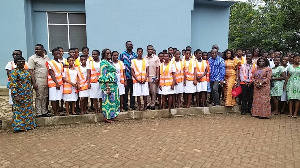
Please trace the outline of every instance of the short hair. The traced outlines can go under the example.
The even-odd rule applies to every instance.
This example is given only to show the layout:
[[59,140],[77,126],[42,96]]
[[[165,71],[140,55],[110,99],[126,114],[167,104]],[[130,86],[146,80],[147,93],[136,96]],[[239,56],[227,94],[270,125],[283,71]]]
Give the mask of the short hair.
[[73,57],[69,56],[67,59],[67,62],[70,58],[75,59]]
[[132,41],[126,41],[125,45],[126,43],[126,45],[130,42]]
[[189,48],[193,48],[190,46],[186,46],[186,50]]
[[80,55],[80,58],[85,58],[86,60],[86,56],[84,55]]
[[142,50],[143,52],[143,49],[141,48],[137,48],[137,51]]
[[34,46],[38,46],[43,48],[44,50],[44,46],[41,44],[37,44]]
[[168,51],[166,49],[161,52],[165,53],[168,53]]
[[88,50],[90,49],[88,47],[84,47],[83,46],[82,51],[85,49],[89,49]]
[[119,56],[119,52],[117,51],[112,51],[111,55],[115,54],[113,53],[118,53]]
[[98,55],[100,55],[100,51],[96,49],[91,52],[97,52]]
[[198,53],[203,51],[201,49],[197,49],[194,53]]
[[59,51],[59,48],[53,48],[52,51],[53,54],[55,51]]
[[187,52],[187,51],[191,52],[191,50],[189,49],[184,50]]
[[162,54],[163,55],[165,53],[161,52],[157,55],[161,55]]
[[69,51],[70,53],[71,50],[75,50],[75,48],[70,48]]
[[173,49],[174,51],[174,48],[172,47],[167,48],[169,49]]
[[79,52],[79,48],[75,47],[74,50],[78,50]]
[[56,47],[59,49],[63,49],[63,47]]
[[236,52],[237,51],[239,50],[243,51],[243,49],[241,48],[237,48]]
[[294,57],[292,58],[299,57],[300,57],[300,54],[298,53],[294,53]]
[[25,59],[21,56],[20,55],[15,57],[14,58],[14,63],[17,64],[17,62],[21,60],[25,61]]
[[147,50],[148,48],[149,47],[153,47],[153,45],[147,45]]
[[20,52],[22,56],[22,51],[20,50],[14,50],[14,52]]

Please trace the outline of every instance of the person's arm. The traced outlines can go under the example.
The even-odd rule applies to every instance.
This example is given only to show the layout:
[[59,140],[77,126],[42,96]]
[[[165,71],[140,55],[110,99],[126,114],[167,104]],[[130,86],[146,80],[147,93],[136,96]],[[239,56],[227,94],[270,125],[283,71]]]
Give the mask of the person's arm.
[[145,83],[149,77],[149,66],[147,66],[146,71],[146,76],[144,81],[142,82]]
[[171,87],[172,90],[174,90],[174,85],[175,87],[176,81],[175,72],[172,72],[172,76],[173,80]]
[[281,70],[283,71],[280,75],[280,77],[272,77],[272,80],[280,80],[278,81],[282,80],[285,80],[286,76],[286,72],[285,74],[284,69]]
[[196,87],[197,83],[197,69],[198,68],[194,67],[194,79],[193,83]]
[[283,89],[286,90],[286,86],[289,79],[291,75],[290,74],[288,70],[287,73],[284,84]]
[[139,83],[141,83],[141,81],[137,79],[136,74],[135,76],[135,72],[133,68],[131,68],[131,73],[133,78]]
[[91,87],[90,83],[91,75],[91,70],[89,69],[87,69],[87,80],[89,90]]
[[[124,86],[127,87],[127,82],[126,71],[125,73],[126,69],[123,69],[123,73],[124,81]],[[123,66],[124,68],[124,63]]]
[[240,83],[240,77],[239,72],[240,74],[240,69],[241,61],[239,61],[237,60],[235,68],[236,68],[236,84],[239,85]]
[[223,86],[225,78],[225,72],[226,74],[225,67],[225,62],[223,58],[220,62],[220,82],[222,86]]
[[48,70],[50,77],[51,75],[52,80],[54,81],[56,85],[56,89],[59,90],[60,90],[60,86],[58,82],[55,77],[54,71],[51,69]]

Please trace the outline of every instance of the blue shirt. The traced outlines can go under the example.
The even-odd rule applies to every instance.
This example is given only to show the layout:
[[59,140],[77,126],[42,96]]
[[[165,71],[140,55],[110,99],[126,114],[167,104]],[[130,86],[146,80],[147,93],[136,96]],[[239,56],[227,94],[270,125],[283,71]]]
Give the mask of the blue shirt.
[[124,52],[120,54],[119,59],[119,60],[123,61],[125,68],[126,78],[128,79],[132,79],[131,70],[131,60],[135,59],[137,58],[137,54],[133,52],[130,55],[127,51],[128,50],[124,51]]
[[214,59],[211,57],[208,59],[210,67],[210,80],[211,82],[216,81],[224,81],[225,75],[225,63],[224,59],[219,56],[217,56],[216,59]]

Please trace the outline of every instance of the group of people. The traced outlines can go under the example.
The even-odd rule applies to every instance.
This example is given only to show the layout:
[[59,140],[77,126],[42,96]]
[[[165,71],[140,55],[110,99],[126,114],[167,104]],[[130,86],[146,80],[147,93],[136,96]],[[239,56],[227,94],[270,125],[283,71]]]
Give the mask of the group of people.
[[[271,118],[271,101],[274,116],[279,113],[279,108],[284,107],[287,101],[289,102],[289,117],[297,117],[300,103],[300,55],[290,52],[283,56],[281,52],[262,52],[257,48],[250,50],[237,49],[233,51],[228,49],[220,53],[218,46],[213,44],[211,52],[204,52],[198,49],[193,52],[190,46],[181,51],[176,48],[171,47],[157,54],[152,44],[147,46],[147,54],[144,55],[143,48],[138,48],[134,53],[132,41],[126,41],[126,51],[119,53],[108,49],[98,50],[93,50],[90,57],[89,47],[83,47],[79,57],[79,48],[72,48],[68,50],[69,58],[63,58],[64,51],[62,47],[52,49],[53,60],[49,59],[44,50],[44,46],[38,43],[35,47],[35,54],[28,59],[26,64],[20,50],[14,50],[13,55],[14,61],[9,62],[5,68],[9,79],[8,85],[13,114],[13,129],[16,131],[32,129],[35,127],[35,117],[46,117],[51,116],[48,110],[48,105],[50,100],[54,115],[60,115],[60,110],[65,102],[66,115],[77,114],[76,109],[80,110],[81,115],[88,113],[89,100],[94,113],[102,113],[106,122],[111,122],[120,112],[129,110],[128,102],[130,99],[130,109],[136,110],[135,98],[137,98],[138,110],[154,109],[177,108],[183,107],[189,108],[193,102],[198,107],[207,107],[207,98],[209,92],[209,102],[214,106],[219,106],[223,97],[225,106],[229,107],[237,105],[236,98],[232,94],[233,88],[241,87],[242,91],[237,100],[242,104],[241,114],[250,113],[254,116],[261,118]],[[33,88],[36,92],[35,107],[33,109]],[[141,95],[144,99],[142,108]]]

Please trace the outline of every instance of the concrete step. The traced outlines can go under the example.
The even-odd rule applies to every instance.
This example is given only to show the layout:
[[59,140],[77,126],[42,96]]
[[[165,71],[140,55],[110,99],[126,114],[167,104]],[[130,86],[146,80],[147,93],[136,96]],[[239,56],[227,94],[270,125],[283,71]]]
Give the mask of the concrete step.
[[[117,121],[132,120],[150,119],[159,118],[164,118],[177,117],[192,116],[207,115],[215,113],[219,114],[234,113],[239,113],[240,106],[230,107],[230,108],[222,106],[216,106],[218,107],[212,106],[214,107],[197,107],[185,108],[171,109],[171,113],[168,109],[162,110],[133,111],[125,112],[121,112],[115,120]],[[84,115],[57,116],[38,118],[36,120],[36,125],[39,127],[51,126],[60,125],[77,124],[84,123],[89,123],[104,122],[103,114],[86,114]],[[2,129],[10,129],[12,124],[12,120],[2,120]]]
[[8,96],[9,95],[8,91],[10,90],[8,88],[4,87],[1,86],[0,89],[0,96]]

